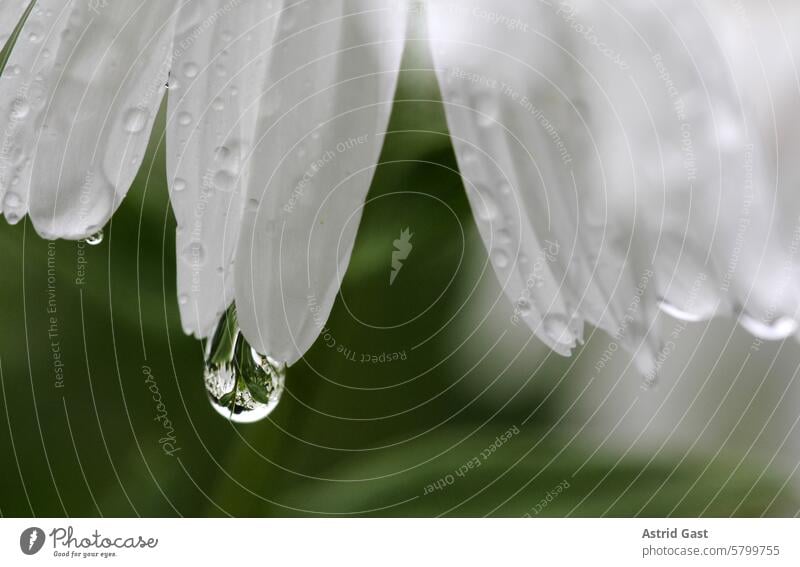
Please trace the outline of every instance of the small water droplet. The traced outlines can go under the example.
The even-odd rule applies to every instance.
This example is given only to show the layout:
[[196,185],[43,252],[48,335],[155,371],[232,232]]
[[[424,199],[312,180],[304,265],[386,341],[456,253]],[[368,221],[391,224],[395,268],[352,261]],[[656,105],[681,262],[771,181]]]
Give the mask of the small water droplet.
[[144,129],[148,120],[148,112],[143,108],[139,107],[135,107],[128,110],[124,115],[123,122],[125,130],[130,133],[138,133]]
[[216,97],[212,102],[212,108],[216,111],[221,111],[224,109],[225,105],[223,99],[219,97]]
[[184,249],[182,255],[184,262],[193,267],[198,267],[204,265],[205,261],[205,250],[203,246],[200,242],[190,242]]
[[191,124],[193,119],[191,114],[189,112],[183,111],[185,112],[181,112],[178,116],[178,122],[180,125],[187,126]]
[[795,333],[798,329],[798,322],[790,317],[779,317],[771,321],[763,321],[752,316],[742,311],[739,318],[740,324],[749,332],[759,338],[766,340],[782,340]]
[[[643,387],[646,389],[651,389],[657,386],[659,377],[660,365],[654,350],[648,345],[642,345],[640,349],[634,354],[634,364],[643,379]],[[663,346],[662,348],[658,350],[663,350]]]
[[173,184],[173,191],[178,192],[180,192],[186,189],[187,184],[185,180],[181,178],[175,178]]
[[213,180],[214,186],[219,190],[225,192],[230,192],[234,187],[236,183],[236,176],[229,171],[222,169],[215,174]]
[[465,148],[460,155],[460,162],[462,166],[466,167],[470,166],[474,164],[478,161],[478,156],[475,150],[471,148]]
[[95,246],[100,244],[103,242],[104,236],[103,230],[102,229],[95,232],[90,236],[84,239],[84,242],[92,246]]
[[11,209],[15,209],[19,207],[22,203],[21,198],[16,193],[12,192],[7,192],[3,200],[3,206],[5,210]]
[[500,249],[496,249],[491,253],[492,260],[495,266],[501,269],[507,268],[510,262],[509,257],[506,252]]
[[198,67],[195,63],[189,62],[183,66],[183,71],[186,76],[190,78],[197,76],[198,72]]
[[178,299],[180,305],[185,305],[188,303],[189,299],[188,295],[184,293],[183,293],[181,294],[180,294]]
[[231,306],[221,318],[212,338],[207,344],[204,377],[205,386],[212,407],[222,416],[236,423],[251,423],[259,421],[270,415],[279,404],[285,386],[286,365],[255,351],[246,341],[240,331],[236,316],[235,307]]
[[558,344],[571,347],[575,345],[576,339],[570,328],[567,319],[560,315],[548,315],[543,322],[544,331],[551,340]]
[[499,215],[499,207],[488,191],[483,190],[479,190],[477,200],[477,215],[479,219],[484,222],[493,222]]
[[698,322],[706,319],[709,317],[699,314],[691,313],[683,310],[664,299],[659,301],[658,307],[661,311],[676,319],[688,322]]
[[477,122],[480,127],[488,127],[496,123],[496,105],[495,98],[489,94],[485,94],[478,99],[475,110],[477,111]]
[[21,97],[17,97],[12,103],[11,108],[11,115],[12,120],[19,120],[24,118],[28,115],[30,110],[30,106],[25,98]]

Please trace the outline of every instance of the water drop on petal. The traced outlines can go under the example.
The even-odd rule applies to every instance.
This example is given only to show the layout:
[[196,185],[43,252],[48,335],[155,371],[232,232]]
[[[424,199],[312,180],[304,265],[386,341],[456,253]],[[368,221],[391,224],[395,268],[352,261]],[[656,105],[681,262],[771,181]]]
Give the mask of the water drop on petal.
[[229,192],[234,189],[236,182],[236,177],[231,172],[221,168],[214,176],[213,181],[214,186],[219,190],[225,192]]
[[798,329],[798,322],[790,317],[780,317],[774,320],[765,322],[742,312],[739,318],[740,324],[749,332],[759,338],[766,340],[782,340],[795,333]]
[[497,249],[492,252],[491,257],[493,262],[495,266],[501,269],[507,268],[510,262],[509,257],[506,252],[500,249]]
[[491,195],[491,193],[485,190],[479,190],[479,195],[476,201],[477,217],[484,222],[491,222],[496,220],[500,213],[500,208]]
[[193,119],[191,113],[184,111],[179,114],[177,118],[180,125],[187,126],[191,124]]
[[191,242],[183,249],[182,258],[184,262],[193,267],[199,267],[204,265],[205,261],[205,250],[203,246],[200,242]]
[[103,242],[104,236],[103,230],[102,229],[95,232],[90,236],[85,239],[84,238],[84,242],[90,245],[95,246],[100,244]]
[[198,73],[198,66],[191,62],[187,62],[183,67],[183,71],[186,76],[191,78],[195,77]]
[[11,120],[20,120],[24,118],[29,114],[30,110],[30,106],[25,98],[21,97],[17,97],[12,103],[11,108]]
[[21,204],[21,199],[16,193],[12,192],[7,192],[3,200],[3,205],[4,209],[14,209],[18,208]]
[[148,115],[145,109],[139,107],[135,107],[127,110],[123,118],[124,129],[130,133],[137,133],[143,130],[147,123],[148,119]]
[[569,323],[566,318],[560,315],[548,315],[543,322],[544,330],[548,337],[557,344],[572,347],[575,345],[576,340],[575,336],[570,328]]
[[658,307],[661,311],[676,319],[689,322],[698,322],[707,319],[707,317],[701,314],[692,313],[685,311],[663,299],[659,301]]
[[657,386],[659,375],[660,366],[652,349],[647,345],[642,345],[638,351],[634,355],[634,365],[643,378],[643,386],[646,390]]

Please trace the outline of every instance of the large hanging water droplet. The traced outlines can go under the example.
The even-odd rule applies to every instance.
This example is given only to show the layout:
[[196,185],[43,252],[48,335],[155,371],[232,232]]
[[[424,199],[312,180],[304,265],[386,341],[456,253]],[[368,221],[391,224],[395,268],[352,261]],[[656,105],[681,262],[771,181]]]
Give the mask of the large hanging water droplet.
[[235,307],[231,306],[222,317],[212,338],[207,345],[204,378],[206,389],[212,406],[220,415],[236,423],[252,423],[266,418],[278,405],[284,389],[286,365],[255,351],[242,336],[237,321]]
[[98,245],[102,243],[104,238],[104,233],[102,229],[101,229],[91,235],[84,240],[85,243],[94,246]]

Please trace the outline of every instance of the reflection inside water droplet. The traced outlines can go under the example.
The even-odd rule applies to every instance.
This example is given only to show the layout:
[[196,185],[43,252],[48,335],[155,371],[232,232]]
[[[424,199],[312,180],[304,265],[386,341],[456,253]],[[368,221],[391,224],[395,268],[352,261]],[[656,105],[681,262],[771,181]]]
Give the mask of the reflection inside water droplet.
[[286,365],[255,351],[246,341],[240,331],[234,306],[231,306],[222,317],[212,338],[207,345],[204,378],[206,389],[212,406],[220,415],[236,423],[252,423],[266,418],[277,407],[284,389]]

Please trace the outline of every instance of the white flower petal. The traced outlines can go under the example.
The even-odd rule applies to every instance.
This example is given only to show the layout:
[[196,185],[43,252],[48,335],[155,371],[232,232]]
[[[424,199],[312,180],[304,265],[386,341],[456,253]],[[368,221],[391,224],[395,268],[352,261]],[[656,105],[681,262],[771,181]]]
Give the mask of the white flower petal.
[[576,197],[571,175],[571,149],[565,133],[577,124],[569,97],[578,88],[568,68],[569,58],[560,47],[560,38],[550,36],[562,29],[552,8],[538,3],[472,1],[457,4],[445,1],[429,3],[428,20],[431,47],[453,141],[468,196],[491,261],[505,292],[514,305],[514,321],[524,320],[547,345],[565,355],[582,336],[583,315],[578,307],[587,286],[575,287],[572,281],[585,276],[590,258],[582,247]]
[[232,3],[228,0],[201,0],[185,4],[181,9],[175,42],[173,68],[169,83],[167,141],[167,167],[172,205],[178,224],[176,243],[178,258],[178,294],[183,324],[187,331],[201,337],[207,336],[222,313],[233,300],[233,261],[245,200],[242,188],[246,185],[250,169],[246,162],[255,140],[258,103],[268,62],[273,55],[272,46],[280,11],[259,0]]
[[[0,50],[3,49],[20,20],[31,0],[0,0]],[[37,40],[36,36],[32,37],[28,36],[26,39],[34,42]]]
[[[429,6],[429,33],[448,118],[467,191],[494,266],[505,290],[536,334],[557,351],[567,353],[582,319],[602,327],[639,355],[640,369],[651,370],[661,341],[652,330],[659,304],[672,314],[685,314],[687,319],[704,319],[720,311],[748,313],[744,318],[787,329],[783,316],[793,317],[797,307],[797,282],[794,272],[787,273],[780,293],[776,293],[776,273],[787,254],[775,233],[774,194],[764,182],[763,158],[754,125],[750,124],[713,33],[723,22],[706,23],[706,13],[680,2],[662,1],[646,5],[630,0],[607,3],[579,0],[553,3],[471,0],[456,4],[433,0]],[[554,332],[544,324],[550,316],[560,322]],[[564,333],[564,322],[573,321],[574,328]]]
[[69,22],[69,6],[61,0],[39,0],[32,8],[19,35],[29,40],[18,40],[13,48],[0,81],[0,208],[9,223],[14,224],[27,214],[32,156],[35,148],[37,128],[41,123],[49,95],[47,85],[53,72],[54,56],[64,39],[62,34]]
[[70,1],[67,9],[55,15],[61,23],[58,42],[50,56],[54,62],[33,79],[42,80],[46,105],[37,128],[30,183],[30,216],[38,232],[46,237],[83,238],[102,228],[126,193],[140,166],[163,93],[169,67],[169,55],[174,29],[173,4],[159,0],[141,0],[137,2],[111,2],[99,5],[84,1]]
[[329,314],[350,257],[362,207],[380,151],[391,108],[403,46],[406,13],[401,2],[374,2],[367,0],[329,0],[325,2],[295,2],[284,9],[259,108],[257,140],[251,157],[248,198],[236,259],[236,301],[243,333],[257,350],[290,364],[298,360],[317,338]]

